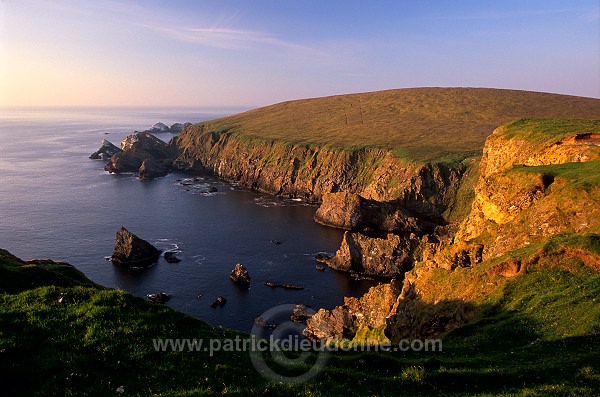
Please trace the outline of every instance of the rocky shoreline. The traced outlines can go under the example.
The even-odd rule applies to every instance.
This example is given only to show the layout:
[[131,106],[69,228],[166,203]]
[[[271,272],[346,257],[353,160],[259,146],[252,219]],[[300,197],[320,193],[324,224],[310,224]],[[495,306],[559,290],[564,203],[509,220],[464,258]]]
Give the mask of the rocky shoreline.
[[[317,260],[333,269],[363,276],[387,277],[391,282],[374,287],[361,298],[346,298],[344,305],[328,310],[322,309],[307,320],[306,335],[313,338],[352,339],[363,329],[385,328],[389,338],[405,334],[397,328],[405,322],[401,317],[402,307],[412,307],[409,302],[421,299],[424,291],[414,287],[419,274],[434,269],[454,270],[473,267],[483,261],[573,228],[572,219],[549,208],[555,202],[550,187],[556,180],[549,174],[524,172],[506,177],[506,173],[518,165],[536,166],[600,160],[596,141],[579,139],[577,134],[568,134],[560,140],[533,144],[523,137],[507,134],[513,125],[529,121],[521,120],[499,128],[487,139],[481,161],[457,161],[431,163],[407,162],[382,149],[335,150],[317,147],[305,147],[274,141],[248,140],[227,131],[215,131],[206,122],[189,126],[167,143],[146,132],[133,134],[123,139],[120,151],[113,154],[105,168],[109,172],[136,172],[140,179],[150,179],[174,170],[188,172],[210,171],[219,177],[259,191],[321,203],[315,214],[315,222],[346,230],[340,247],[333,257],[320,256]],[[470,315],[466,309],[437,324],[432,335],[442,333],[466,321]],[[592,205],[580,215],[582,230],[597,224],[597,206]],[[519,216],[538,207],[540,212],[530,226],[524,226]],[[458,214],[461,201],[474,202],[461,218]],[[287,288],[288,284],[271,283],[273,287]],[[302,288],[289,283],[290,289]],[[499,271],[500,275],[512,273]]]

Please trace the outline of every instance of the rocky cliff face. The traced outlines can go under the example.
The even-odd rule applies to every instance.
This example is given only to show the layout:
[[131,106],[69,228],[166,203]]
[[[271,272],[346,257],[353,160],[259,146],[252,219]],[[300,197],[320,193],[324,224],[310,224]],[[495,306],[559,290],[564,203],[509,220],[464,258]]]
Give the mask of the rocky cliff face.
[[483,259],[491,258],[508,251],[538,242],[549,236],[564,232],[577,232],[597,226],[600,221],[599,193],[597,184],[587,178],[593,176],[593,170],[600,159],[600,146],[595,133],[577,132],[578,128],[600,128],[600,123],[589,122],[581,126],[579,121],[563,121],[555,126],[548,120],[522,120],[499,128],[487,139],[480,167],[480,178],[475,189],[475,197],[470,214],[458,230],[456,242],[474,239],[484,245]]
[[388,150],[363,148],[346,150],[308,145],[289,144],[285,142],[250,138],[224,130],[219,132],[208,123],[190,126],[171,141],[170,146],[179,153],[173,167],[180,170],[207,170],[223,178],[263,192],[300,198],[310,201],[321,201],[326,194],[340,192],[357,194],[364,198],[379,201],[393,201],[397,206],[417,216],[426,217],[439,217],[447,208],[454,197],[461,177],[468,167],[461,164],[432,164],[410,163],[396,157]]

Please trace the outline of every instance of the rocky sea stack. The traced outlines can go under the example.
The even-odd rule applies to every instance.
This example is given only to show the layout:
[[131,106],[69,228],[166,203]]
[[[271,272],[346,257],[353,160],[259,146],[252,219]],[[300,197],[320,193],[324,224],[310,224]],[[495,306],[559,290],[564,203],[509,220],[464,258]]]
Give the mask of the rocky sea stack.
[[99,148],[96,152],[92,153],[89,157],[91,159],[108,159],[122,150],[116,146],[109,141],[105,139],[103,139]]
[[235,265],[235,266],[231,273],[230,278],[232,281],[240,285],[248,286],[250,283],[250,276],[247,270],[242,264],[239,263]]
[[140,179],[149,179],[167,174],[170,170],[173,159],[173,155],[165,142],[146,132],[140,132],[128,136],[121,141],[121,151],[111,157],[110,161],[105,167],[106,171],[117,173],[130,172],[135,172]]
[[138,237],[123,227],[122,226],[116,234],[116,244],[111,258],[112,264],[128,267],[145,267],[157,262],[161,252],[148,242]]

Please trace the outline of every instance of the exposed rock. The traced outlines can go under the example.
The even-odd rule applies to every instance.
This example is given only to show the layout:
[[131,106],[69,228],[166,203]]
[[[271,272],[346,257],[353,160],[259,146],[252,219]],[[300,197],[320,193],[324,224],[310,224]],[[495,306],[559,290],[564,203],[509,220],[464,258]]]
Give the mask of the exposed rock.
[[329,260],[324,260],[324,262],[334,269],[342,271],[349,271],[371,275],[394,277],[400,276],[406,271],[412,268],[413,263],[412,252],[419,242],[416,237],[388,234],[387,239],[373,238],[359,233],[345,232],[340,248],[334,257]]
[[121,151],[111,157],[110,161],[105,167],[106,171],[117,173],[128,172],[136,172],[141,179],[150,178],[166,174],[170,170],[174,155],[163,141],[148,133],[138,132],[123,139],[121,143]]
[[154,133],[163,133],[168,132],[170,131],[169,127],[165,124],[161,122],[157,122],[159,123],[156,123],[145,132]]
[[147,298],[150,302],[159,303],[164,303],[168,302],[171,298],[170,295],[167,294],[163,292],[159,292],[161,293],[155,293],[147,294]]
[[401,340],[406,340],[430,338],[436,338],[450,330],[465,323],[469,320],[474,309],[472,304],[463,300],[444,300],[433,302],[425,302],[418,293],[414,282],[406,279],[401,294],[398,298],[393,311],[385,320],[385,336],[393,343],[397,343]]
[[208,192],[211,193],[218,192],[218,188],[217,188],[213,186],[211,186],[210,188],[209,186]]
[[181,259],[176,256],[173,252],[165,252],[164,254],[164,258],[166,262],[171,263],[176,263],[181,262]]
[[488,269],[487,274],[491,276],[497,276],[499,275],[508,278],[514,277],[519,274],[522,268],[521,262],[519,259],[511,258],[507,258],[507,259],[499,263]]
[[325,266],[317,265],[315,266],[316,270],[321,271],[325,271]]
[[222,307],[227,301],[227,299],[221,296],[218,296],[215,301],[211,304],[211,308]]
[[339,306],[331,310],[321,309],[315,314],[307,320],[307,325],[302,334],[312,340],[323,340],[352,339],[356,333],[357,329],[355,323],[355,319],[346,308]]
[[95,152],[90,155],[89,159],[107,159],[111,157],[122,150],[107,140],[103,139],[101,143],[100,148]]
[[184,129],[192,124],[188,122],[184,123],[175,123],[169,128],[169,132],[173,134],[178,134],[184,130]]
[[233,282],[246,286],[250,284],[250,276],[247,270],[242,264],[239,263],[235,265],[235,266],[231,273],[230,278]]
[[315,311],[304,304],[297,304],[294,308],[291,316],[290,319],[295,322],[300,323],[305,321],[311,317],[315,314]]
[[163,176],[168,172],[169,168],[163,163],[158,162],[152,158],[146,158],[142,163],[138,171],[138,177],[143,180],[152,179],[158,177]]
[[304,287],[293,284],[280,284],[275,282],[269,281],[263,283],[265,285],[272,288],[280,288],[294,290],[302,290],[305,288]]
[[279,241],[274,239],[270,241],[272,242],[272,243],[276,245],[278,245],[283,244]]
[[271,323],[266,319],[262,316],[257,316],[259,317],[256,317],[254,322],[255,324],[256,325],[262,328],[269,329],[274,329],[277,327],[276,324]]
[[411,232],[420,231],[421,229],[416,218],[411,216],[397,204],[380,202],[373,200],[368,200],[356,194],[345,192],[339,192],[324,194],[321,205],[314,216],[315,221],[322,224],[347,230],[360,231],[368,229],[398,232]]
[[586,188],[580,188],[567,177],[547,171],[561,168],[547,167],[560,164],[577,164],[600,160],[600,153],[594,133],[580,133],[581,123],[568,120],[562,121],[562,129],[567,131],[571,128],[573,133],[569,135],[545,131],[546,139],[533,139],[530,133],[547,125],[546,120],[518,120],[495,130],[486,140],[480,165],[480,177],[475,189],[475,197],[468,217],[461,225],[454,240],[458,242],[476,239],[484,245],[482,260],[494,258],[510,251],[543,241],[549,236],[565,232],[579,232],[600,225],[600,208],[597,204],[598,188],[591,185]]
[[160,255],[161,251],[157,249],[148,242],[138,237],[123,227],[122,226],[116,234],[116,244],[111,259],[113,264],[131,267],[140,267],[149,266],[156,263]]
[[372,328],[386,325],[386,318],[395,312],[396,302],[403,285],[399,282],[394,280],[388,284],[380,284],[372,288],[361,298],[348,297],[344,298],[344,305],[335,307],[332,311],[321,309],[307,320],[307,325],[303,333],[307,337],[314,340],[324,339],[329,340],[352,339],[358,330],[365,327]]
[[331,261],[332,257],[324,253],[319,253],[315,256],[315,260],[320,263],[324,263],[326,264],[330,259]]

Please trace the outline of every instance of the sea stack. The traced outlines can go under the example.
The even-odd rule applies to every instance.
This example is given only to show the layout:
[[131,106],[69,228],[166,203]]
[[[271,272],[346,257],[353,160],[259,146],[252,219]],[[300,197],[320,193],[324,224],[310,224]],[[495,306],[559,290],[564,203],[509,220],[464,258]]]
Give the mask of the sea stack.
[[111,260],[115,265],[130,267],[147,267],[157,262],[161,252],[148,242],[138,237],[123,227],[122,226],[116,234],[116,243]]

